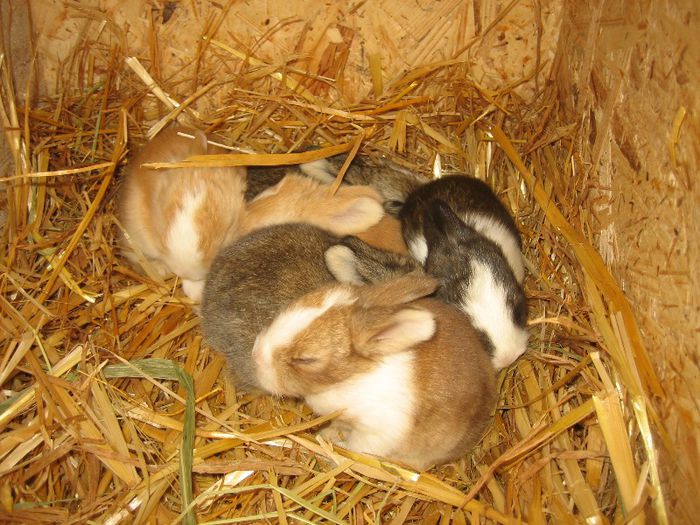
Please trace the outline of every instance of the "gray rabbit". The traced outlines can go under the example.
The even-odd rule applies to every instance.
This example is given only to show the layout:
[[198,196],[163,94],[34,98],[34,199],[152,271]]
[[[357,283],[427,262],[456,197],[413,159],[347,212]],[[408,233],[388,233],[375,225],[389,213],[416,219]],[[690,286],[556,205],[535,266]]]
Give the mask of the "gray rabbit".
[[328,249],[345,241],[357,259],[372,257],[377,263],[361,274],[364,282],[382,281],[415,269],[416,265],[410,258],[377,250],[357,239],[342,239],[308,224],[292,223],[273,226],[252,232],[221,250],[212,264],[204,289],[202,308],[202,326],[206,340],[217,350],[223,353],[227,358],[230,371],[240,388],[247,389],[258,387],[251,358],[251,352],[258,333],[271,322],[281,309],[305,294],[335,280],[326,266],[324,255]]
[[[387,160],[373,162],[365,158],[355,157],[349,167],[343,178],[344,183],[352,185],[366,185],[375,189],[384,198],[384,209],[389,215],[397,216],[406,199],[414,190],[427,182],[426,178]],[[330,158],[299,166],[300,170],[307,175],[318,179],[324,182],[328,182],[327,175],[335,177],[345,160],[346,155],[338,155]]]

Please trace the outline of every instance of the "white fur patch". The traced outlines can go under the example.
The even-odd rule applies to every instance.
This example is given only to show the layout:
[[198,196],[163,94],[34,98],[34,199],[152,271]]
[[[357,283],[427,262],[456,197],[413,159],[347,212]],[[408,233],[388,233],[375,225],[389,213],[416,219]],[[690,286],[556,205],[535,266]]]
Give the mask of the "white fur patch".
[[500,247],[514,274],[519,283],[522,283],[525,273],[523,258],[517,239],[513,235],[501,222],[489,216],[467,212],[464,218],[464,222],[470,226]]
[[335,177],[331,172],[332,169],[330,164],[325,158],[299,165],[300,170],[306,175],[327,184],[334,181]]
[[322,316],[325,312],[334,307],[348,305],[353,303],[358,299],[351,291],[344,288],[335,288],[326,293],[321,305],[316,307],[290,307],[278,315],[267,328],[257,335],[253,348],[252,353],[258,366],[258,379],[264,388],[273,393],[278,393],[277,381],[274,375],[273,366],[274,356],[277,349],[292,345],[297,335],[307,328],[312,322]]
[[507,304],[506,292],[500,284],[496,283],[488,266],[478,261],[472,261],[472,278],[470,284],[463,297],[461,303],[462,310],[469,315],[475,328],[483,331],[487,334],[494,346],[493,364],[496,369],[504,368],[513,362],[527,349],[528,335],[527,331],[516,325],[513,320],[511,310]]
[[306,397],[306,401],[315,412],[322,415],[338,410],[344,410],[343,418],[352,422],[353,430],[343,444],[354,451],[386,456],[390,455],[396,443],[404,440],[412,428],[416,405],[413,371],[413,352],[403,352],[385,356],[372,371],[357,376],[335,385],[321,393]]
[[202,264],[202,255],[200,251],[200,235],[194,218],[203,202],[204,194],[200,192],[193,192],[186,195],[183,199],[181,208],[174,217],[167,233],[165,243],[167,254],[166,262],[171,271],[184,279],[195,280],[201,280],[205,278],[206,270]]
[[423,234],[422,233],[417,235],[410,240],[408,244],[408,248],[409,252],[413,258],[422,264],[425,264],[426,258],[427,260],[428,250],[427,243]]
[[340,282],[361,285],[365,283],[356,268],[356,259],[355,254],[351,249],[346,246],[339,245],[335,245],[326,250],[324,257],[329,272]]
[[201,303],[205,281],[203,280],[182,280],[182,288],[184,293],[195,302]]

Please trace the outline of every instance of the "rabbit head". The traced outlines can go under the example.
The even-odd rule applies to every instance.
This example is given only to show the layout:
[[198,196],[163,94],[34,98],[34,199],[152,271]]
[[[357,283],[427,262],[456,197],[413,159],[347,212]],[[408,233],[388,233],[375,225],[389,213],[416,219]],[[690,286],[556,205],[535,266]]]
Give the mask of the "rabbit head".
[[282,312],[256,339],[253,351],[259,381],[262,387],[274,394],[301,397],[312,394],[357,374],[370,370],[382,356],[406,350],[432,336],[436,327],[431,312],[404,304],[434,292],[436,282],[428,276],[405,276],[395,280],[366,287],[336,284],[307,294]]
[[458,307],[468,315],[476,328],[485,334],[487,346],[493,353],[493,365],[498,369],[508,366],[527,349],[528,335],[525,327],[527,316],[527,302],[522,288],[513,273],[500,248],[494,243],[463,222],[443,201],[432,201],[426,214],[424,229],[428,251],[425,267],[427,273],[437,278],[441,285],[437,293],[437,297]]

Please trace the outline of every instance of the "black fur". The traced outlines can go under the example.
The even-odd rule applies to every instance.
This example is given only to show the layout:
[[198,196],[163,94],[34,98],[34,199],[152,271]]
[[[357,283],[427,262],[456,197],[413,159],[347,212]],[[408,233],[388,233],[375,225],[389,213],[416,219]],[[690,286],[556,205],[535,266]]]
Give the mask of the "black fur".
[[430,202],[437,199],[446,203],[458,216],[463,217],[466,213],[477,214],[493,218],[503,225],[513,236],[521,247],[521,239],[514,220],[489,186],[481,180],[472,177],[453,175],[434,180],[418,188],[409,195],[399,214],[404,238],[407,244],[422,233],[425,212]]
[[[463,222],[446,203],[440,200],[434,200],[428,205],[424,219],[424,233],[428,249],[428,254],[425,264],[425,271],[438,279],[441,285],[436,293],[437,297],[450,304],[460,305],[472,280],[472,272],[471,261],[477,260],[489,268],[495,281],[506,290],[507,304],[514,323],[524,329],[527,318],[527,303],[523,289],[516,279],[500,247]],[[489,348],[494,349],[489,341]]]

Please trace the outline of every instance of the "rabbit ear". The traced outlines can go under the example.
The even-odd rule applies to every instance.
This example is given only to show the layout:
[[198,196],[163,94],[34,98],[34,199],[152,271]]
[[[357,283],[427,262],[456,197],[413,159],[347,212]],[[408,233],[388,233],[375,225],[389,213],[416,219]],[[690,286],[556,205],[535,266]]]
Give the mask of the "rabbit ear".
[[407,274],[419,268],[418,264],[410,258],[396,253],[381,250],[354,236],[347,236],[342,239],[340,244],[333,246],[326,251],[325,256],[326,265],[329,271],[338,281],[356,284],[375,283],[389,280],[395,276]]
[[324,257],[328,271],[340,282],[361,285],[365,283],[357,269],[358,263],[356,255],[351,248],[341,245],[334,245],[324,252]]
[[436,323],[432,312],[424,309],[407,307],[403,309],[387,312],[387,308],[371,308],[358,311],[351,319],[351,331],[354,350],[367,357],[375,357],[404,351],[432,338],[436,329]]
[[331,199],[323,206],[324,210],[318,210],[325,218],[323,227],[328,230],[337,235],[345,235],[365,230],[379,222],[384,213],[383,207],[378,200],[365,196],[358,197],[354,196],[336,194],[335,198]]
[[388,281],[364,287],[358,289],[359,301],[361,305],[367,308],[378,306],[390,306],[402,304],[430,295],[436,290],[438,283],[433,277],[424,274],[416,273],[412,273]]
[[424,227],[426,238],[429,238],[436,234],[444,236],[451,232],[458,231],[465,225],[448,204],[441,200],[433,200],[429,205],[425,215],[425,223]]

